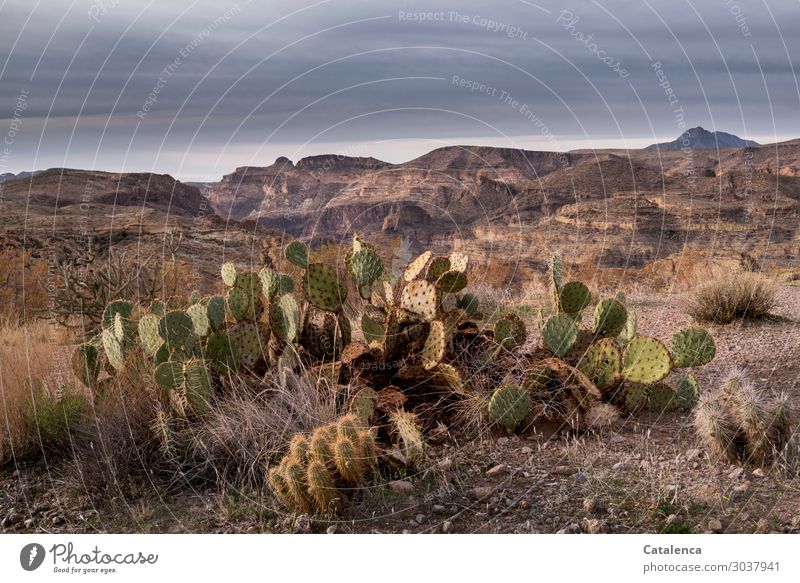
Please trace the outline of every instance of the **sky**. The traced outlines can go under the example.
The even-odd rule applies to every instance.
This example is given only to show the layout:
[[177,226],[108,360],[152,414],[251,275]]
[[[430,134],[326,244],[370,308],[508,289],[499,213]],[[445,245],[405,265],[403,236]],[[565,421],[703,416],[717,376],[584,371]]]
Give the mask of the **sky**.
[[676,138],[685,130],[698,125],[766,143],[800,137],[800,2],[796,0],[583,0],[570,3],[520,0],[436,0],[414,1],[358,0],[177,1],[173,0],[0,0],[0,173],[59,167],[166,173],[184,180],[213,181],[241,166],[267,166],[281,155],[295,160],[308,155],[335,153],[403,162],[443,145],[471,144],[558,151],[580,148],[636,148]]

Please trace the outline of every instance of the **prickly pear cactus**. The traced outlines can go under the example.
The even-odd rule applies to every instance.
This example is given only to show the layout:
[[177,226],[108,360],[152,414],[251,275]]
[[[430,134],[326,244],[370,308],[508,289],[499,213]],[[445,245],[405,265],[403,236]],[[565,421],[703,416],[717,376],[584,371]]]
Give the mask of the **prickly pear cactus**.
[[221,373],[225,373],[236,370],[240,359],[240,355],[236,347],[225,332],[219,331],[211,333],[206,340],[204,356],[209,365],[216,371]]
[[391,413],[390,420],[393,428],[393,432],[397,435],[401,452],[405,458],[407,466],[414,468],[418,468],[422,466],[425,460],[425,445],[421,431],[418,417],[412,413],[399,409]]
[[648,387],[648,409],[659,412],[670,411],[676,409],[678,405],[678,397],[671,387],[663,383],[656,383]]
[[687,328],[675,334],[671,340],[672,352],[675,368],[683,368],[701,366],[707,364],[714,358],[716,351],[714,340],[709,333],[705,330],[697,328]]
[[627,309],[628,313],[625,325],[621,331],[617,336],[617,342],[624,348],[637,334],[637,317],[636,312],[631,309]]
[[201,337],[207,336],[210,332],[211,328],[211,323],[208,317],[207,307],[199,303],[195,303],[186,309],[186,314],[192,319],[194,333],[198,336]]
[[406,282],[413,282],[424,270],[431,258],[432,254],[431,250],[427,250],[409,264],[404,271],[403,278]]
[[308,249],[305,244],[298,241],[292,241],[285,249],[284,253],[287,260],[294,265],[302,269],[306,269],[308,266]]
[[679,405],[684,409],[689,410],[695,407],[699,401],[699,385],[694,375],[690,373],[683,376],[676,386],[676,392]]
[[350,405],[350,412],[358,418],[362,425],[366,427],[370,425],[370,421],[374,415],[376,410],[378,399],[377,393],[371,387],[363,387],[353,398]]
[[113,329],[106,329],[102,331],[102,343],[107,360],[115,370],[120,370],[124,368],[124,363],[125,359],[123,343],[115,333]]
[[424,369],[429,371],[435,368],[442,360],[444,356],[446,345],[446,336],[444,324],[441,321],[435,320],[430,323],[430,330],[422,350],[421,357]]
[[334,314],[310,307],[305,316],[301,338],[301,343],[312,356],[317,359],[332,359],[341,354],[343,345],[337,319]]
[[373,319],[366,313],[362,315],[361,322],[361,329],[365,340],[368,344],[374,342],[382,342],[384,338],[384,333],[385,329],[383,325]]
[[654,338],[643,336],[635,336],[627,346],[624,353],[622,374],[626,381],[635,383],[650,384],[659,382],[669,374],[672,368],[672,363],[670,355],[663,343]]
[[159,334],[164,339],[170,350],[175,350],[184,344],[193,332],[193,322],[189,315],[185,312],[179,310],[175,310],[167,313],[159,322]]
[[436,318],[439,298],[436,286],[425,280],[414,280],[407,284],[403,290],[401,298],[401,307],[418,316],[425,320],[430,321]]
[[592,332],[597,336],[606,336],[615,337],[624,329],[627,319],[627,310],[622,302],[615,298],[602,300],[598,303],[595,310]]
[[648,390],[646,385],[638,384],[630,384],[625,387],[625,407],[631,412],[637,412],[648,406]]
[[165,340],[159,335],[159,328],[160,318],[153,314],[144,314],[139,321],[138,328],[139,338],[143,349],[146,355],[150,356],[154,356]]
[[466,272],[469,262],[469,257],[465,254],[458,251],[454,251],[449,255],[450,269],[451,270],[463,272]]
[[269,320],[272,331],[282,340],[290,343],[295,341],[298,335],[300,327],[300,312],[298,304],[291,295],[284,295],[270,305]]
[[616,341],[612,338],[602,338],[588,349],[579,363],[579,369],[591,379],[600,390],[613,386],[618,382],[621,376],[622,368],[622,354]]
[[102,324],[103,328],[109,328],[113,326],[115,318],[118,315],[125,321],[129,322],[131,318],[133,307],[130,302],[123,300],[116,300],[109,303],[105,309],[102,318]]
[[175,389],[182,385],[184,379],[183,375],[184,371],[183,364],[171,361],[167,361],[157,366],[154,372],[154,379],[157,385],[164,388],[171,389]]
[[518,426],[522,423],[529,414],[531,409],[531,401],[528,392],[521,388],[513,385],[506,385],[497,389],[492,396],[489,403],[488,413],[491,419],[506,429],[509,433],[515,431]]
[[200,415],[206,413],[209,409],[213,390],[209,373],[205,362],[201,359],[193,359],[188,361],[184,364],[183,371],[185,390],[185,398],[194,413]]
[[99,351],[94,345],[87,343],[78,346],[73,353],[71,361],[72,370],[75,375],[83,384],[89,388],[94,388],[97,383],[98,377],[101,367],[101,363]]
[[457,394],[466,396],[468,392],[467,388],[462,380],[461,375],[455,367],[450,364],[442,362],[437,365],[432,371],[432,375],[431,380],[436,386],[444,388]]
[[429,262],[426,273],[425,278],[428,282],[434,283],[445,273],[451,270],[451,265],[448,257],[435,257]]
[[337,272],[333,267],[319,263],[311,263],[305,271],[302,286],[305,297],[310,303],[320,309],[332,312],[337,312],[346,298],[346,288],[340,282]]
[[512,350],[517,347],[523,345],[527,339],[527,331],[524,323],[518,315],[514,313],[509,313],[495,324],[494,331],[494,337],[496,342],[508,350]]
[[375,251],[365,246],[361,246],[359,250],[354,252],[350,258],[349,264],[349,268],[354,277],[359,288],[373,284],[383,274],[383,263],[379,254]]
[[436,287],[444,293],[449,293],[454,294],[463,290],[468,284],[468,279],[465,273],[461,271],[451,270],[442,274],[436,281]]
[[235,285],[237,277],[237,269],[233,263],[224,263],[221,267],[221,276],[224,284],[229,287],[233,287]]
[[559,306],[561,311],[568,314],[579,314],[582,310],[588,306],[591,300],[591,294],[587,286],[583,283],[579,281],[571,281],[563,286],[559,295]]
[[457,307],[465,313],[467,317],[472,318],[476,316],[480,308],[480,303],[478,297],[471,293],[467,293],[462,295],[458,302]]
[[566,355],[574,344],[577,338],[578,333],[578,329],[573,318],[568,314],[559,314],[548,318],[542,331],[543,339],[548,348],[558,357],[562,357]]
[[232,345],[236,347],[236,351],[239,356],[239,363],[246,369],[253,369],[264,357],[269,339],[269,327],[250,321],[243,321],[235,324],[228,329],[228,336]]

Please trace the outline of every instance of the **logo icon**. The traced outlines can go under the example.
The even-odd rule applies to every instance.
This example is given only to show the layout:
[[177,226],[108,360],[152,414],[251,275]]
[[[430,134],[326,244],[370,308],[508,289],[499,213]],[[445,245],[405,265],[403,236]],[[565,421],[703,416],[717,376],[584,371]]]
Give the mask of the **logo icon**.
[[33,571],[39,568],[45,559],[45,550],[43,546],[37,543],[30,543],[23,547],[20,553],[20,563],[23,569],[27,571]]

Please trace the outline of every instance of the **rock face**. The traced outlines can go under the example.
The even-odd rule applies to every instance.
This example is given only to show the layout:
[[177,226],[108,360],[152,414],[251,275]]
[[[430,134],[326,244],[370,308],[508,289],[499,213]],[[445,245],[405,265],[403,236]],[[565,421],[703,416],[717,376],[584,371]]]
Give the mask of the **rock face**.
[[[634,266],[681,251],[687,245],[735,249],[754,254],[769,251],[773,259],[790,261],[796,256],[800,197],[800,140],[780,144],[709,150],[578,150],[566,153],[469,146],[444,147],[402,164],[391,164],[370,158],[323,156],[302,159],[295,164],[283,157],[266,168],[240,168],[206,190],[212,207],[223,217],[256,222],[314,242],[339,241],[356,231],[388,241],[404,235],[424,245],[456,246],[485,257],[537,268],[552,251],[597,257],[600,265],[621,267]],[[698,136],[698,145],[706,145],[705,134]]]
[[685,148],[696,149],[717,149],[755,147],[760,145],[752,140],[746,140],[725,132],[711,132],[699,126],[686,131],[677,139],[673,141],[650,145],[647,149],[676,150],[680,150]]

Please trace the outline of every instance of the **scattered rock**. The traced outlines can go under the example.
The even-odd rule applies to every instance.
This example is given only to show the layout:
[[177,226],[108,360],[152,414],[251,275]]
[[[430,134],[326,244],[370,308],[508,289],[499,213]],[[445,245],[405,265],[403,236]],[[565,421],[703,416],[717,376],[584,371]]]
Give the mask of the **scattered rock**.
[[708,524],[709,529],[714,533],[723,533],[724,529],[722,522],[718,519],[711,519]]
[[52,517],[51,521],[54,526],[59,526],[65,524],[66,521],[64,517],[60,515],[57,515]]
[[502,437],[498,438],[496,443],[500,446],[507,444],[509,442],[509,438],[505,437]]
[[494,488],[487,486],[480,486],[473,488],[473,494],[476,498],[480,499],[485,498],[489,496],[493,493]]
[[502,475],[506,473],[508,469],[506,465],[502,464],[497,464],[488,470],[486,473],[487,476],[494,477]]
[[446,513],[447,511],[445,506],[440,504],[436,504],[432,506],[432,513],[437,514],[441,515]]
[[694,449],[690,449],[686,451],[685,456],[686,460],[689,461],[695,460],[699,458],[701,454],[701,450],[696,448]]
[[581,532],[580,526],[576,523],[572,523],[563,528],[556,532],[556,534],[575,534]]
[[587,533],[591,534],[595,534],[608,533],[610,530],[606,521],[601,519],[584,519],[583,524],[584,529]]
[[33,518],[29,518],[24,521],[24,526],[29,529],[33,528],[35,525],[35,521]]
[[627,461],[621,461],[616,463],[612,466],[612,470],[616,471],[623,470],[628,468],[628,464]]
[[326,529],[326,533],[329,534],[336,534],[337,530],[337,529],[336,525],[331,525]]
[[426,522],[427,518],[425,514],[420,513],[416,515],[415,520],[418,525],[422,525]]
[[528,446],[524,446],[519,450],[521,454],[528,455],[533,453],[533,449],[532,448]]
[[448,520],[447,520],[443,522],[442,527],[442,532],[444,533],[448,533],[452,531],[452,522]]
[[765,475],[764,470],[761,468],[757,468],[752,472],[752,476],[758,478],[763,478]]
[[588,477],[585,473],[581,472],[579,472],[575,475],[574,480],[575,484],[580,484],[584,483],[588,481]]
[[414,487],[412,483],[408,481],[402,480],[389,481],[388,485],[391,490],[396,493],[405,494],[409,494],[414,491]]

